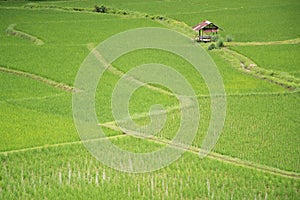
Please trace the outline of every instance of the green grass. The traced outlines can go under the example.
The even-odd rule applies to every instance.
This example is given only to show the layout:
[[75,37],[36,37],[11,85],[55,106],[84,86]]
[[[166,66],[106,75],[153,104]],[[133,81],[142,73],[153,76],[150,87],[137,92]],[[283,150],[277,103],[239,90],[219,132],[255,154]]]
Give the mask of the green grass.
[[281,92],[285,91],[285,89],[277,85],[271,83],[266,80],[263,80],[252,76],[248,74],[245,74],[240,72],[231,65],[234,64],[229,61],[228,61],[222,57],[223,52],[219,51],[211,51],[209,53],[218,67],[221,75],[222,75],[223,80],[225,88],[227,94],[231,94],[252,93],[277,92]]
[[[249,161],[287,170],[300,172],[300,161],[298,157],[299,151],[298,143],[300,142],[298,136],[299,122],[298,108],[299,94],[261,94],[251,93],[244,96],[239,94],[227,97],[227,112],[224,130],[221,135],[220,140],[214,150],[216,152]],[[198,133],[193,143],[194,146],[200,147],[206,133],[209,124],[210,116],[210,98],[199,98],[199,102],[201,117]],[[179,127],[180,117],[180,113],[175,111],[168,114],[168,119],[162,130],[156,134],[156,136],[169,139],[173,138]],[[134,110],[147,113],[150,107],[144,105],[158,103],[165,103],[157,100],[142,98],[140,103],[133,103],[133,106],[140,105]],[[149,118],[136,120],[140,124],[149,123]],[[99,110],[99,117],[101,113]]]
[[[267,174],[257,171],[208,159],[199,159],[197,155],[189,153],[185,153],[183,157],[166,168],[151,173],[141,174],[128,174],[117,171],[104,166],[96,160],[86,151],[82,145],[67,146],[47,148],[28,152],[21,152],[16,154],[0,155],[1,163],[1,179],[0,186],[2,190],[0,194],[1,199],[22,198],[55,198],[58,196],[68,199],[79,198],[89,199],[102,198],[112,198],[111,192],[114,191],[113,198],[126,199],[140,199],[144,198],[165,199],[190,199],[205,198],[209,199],[213,197],[217,199],[222,198],[228,199],[233,198],[239,199],[244,198],[248,199],[257,198],[284,199],[284,198],[295,199],[299,198],[299,180],[295,180]],[[132,151],[148,146],[145,141],[132,138],[128,139],[123,138],[113,141],[121,147],[125,146]],[[134,145],[137,141],[139,146]],[[155,144],[154,146],[147,148],[155,148]]]
[[[71,12],[52,11],[50,10],[45,11],[29,10],[9,10],[1,9],[0,16],[5,20],[1,22],[1,27],[4,31],[9,25],[13,23],[17,24],[16,28],[42,39],[46,44],[37,46],[28,41],[10,36],[6,35],[5,31],[0,32],[1,45],[6,48],[0,48],[0,54],[1,64],[7,67],[29,72],[43,76],[54,80],[72,85],[77,72],[82,62],[89,52],[87,46],[92,43],[96,45],[105,39],[114,34],[130,29],[147,26],[160,26],[158,23],[150,22],[145,19],[134,19],[122,18],[114,16],[90,14],[86,13],[79,13],[75,15]],[[19,13],[15,17],[15,12]],[[36,18],[39,20],[31,21]]]
[[0,111],[1,115],[0,130],[1,139],[0,146],[0,151],[11,150],[48,144],[78,140],[77,134],[73,124],[71,109],[71,94],[62,91],[30,79],[18,76],[12,74],[0,73],[0,85],[4,87],[0,87]]
[[[252,94],[246,95],[238,94],[227,97],[227,110],[224,128],[217,144],[213,150],[214,152],[252,162],[290,171],[300,172],[300,161],[299,157],[300,149],[298,144],[300,142],[298,133],[300,116],[298,112],[299,108],[298,102],[299,100],[299,93],[293,94]],[[201,116],[199,124],[199,129],[192,145],[200,148],[202,144],[203,140],[206,135],[210,120],[210,98],[198,97]],[[171,140],[178,131],[181,117],[180,112],[177,110],[169,113],[167,121],[163,129],[155,136]],[[139,119],[145,121],[146,119]]]
[[295,77],[300,78],[300,73],[299,69],[300,61],[299,56],[300,46],[297,44],[293,45],[282,45],[260,46],[256,46],[232,47],[232,49],[246,55],[259,65],[261,67],[269,70],[273,70],[278,71],[282,73],[288,73],[295,76]]
[[184,59],[172,53],[161,50],[155,49],[146,49],[142,50],[134,51],[122,56],[113,63],[115,67],[124,72],[126,72],[134,68],[144,64],[151,63],[157,63],[165,65],[173,68],[183,76],[187,80],[188,80],[191,85],[195,91],[196,94],[208,94],[208,90],[206,85],[203,79],[196,69],[189,63]]
[[[160,63],[169,66],[173,68],[186,78],[192,86],[195,91],[198,95],[208,95],[208,89],[201,76],[195,69],[195,68],[188,63],[182,58],[170,53],[159,50],[148,49],[146,50],[141,50],[133,52],[127,54],[122,56],[113,63],[114,67],[115,67],[124,72],[126,72],[131,69],[140,65],[147,63]],[[217,66],[223,80],[226,92],[227,94],[240,93],[265,92],[281,92],[285,90],[280,87],[263,80],[261,80],[250,75],[242,74],[229,65],[231,64],[219,56],[218,52],[209,52]]]
[[227,99],[228,103],[225,127],[218,143],[215,148],[215,151],[225,155],[229,155],[243,159],[252,161],[274,167],[299,172],[300,170],[300,160],[298,156],[300,152],[299,143],[299,124],[300,116],[298,111],[300,108],[298,103],[299,101],[299,93],[294,94],[278,95],[257,95],[241,97],[242,96],[234,96]]
[[9,74],[2,72],[0,72],[0,85],[3,87],[0,87],[0,101],[17,100],[29,98],[37,98],[47,96],[62,94],[63,92],[58,89],[52,87],[45,84],[39,83],[38,83],[34,80],[29,79],[19,76],[17,76],[13,74]]
[[[77,141],[79,140],[73,121],[72,112],[72,94],[54,88],[42,83],[24,77],[18,76],[12,74],[0,73],[0,84],[6,87],[0,87],[0,111],[2,118],[0,125],[1,126],[0,133],[2,138],[0,142],[0,151],[4,151],[18,149],[26,148],[43,145]],[[120,132],[113,131],[106,129],[105,130],[106,135],[113,135],[120,134]]]
[[47,113],[41,113],[35,110],[28,109],[1,102],[0,104],[1,110],[0,112],[2,117],[3,117],[0,123],[1,125],[1,129],[0,133],[2,138],[0,143],[0,147],[1,151],[19,149],[27,147],[31,147],[43,145],[48,144],[52,144],[56,143],[73,141],[78,140],[78,136],[74,127],[72,118],[68,118]]
[[9,1],[1,0],[0,2],[0,6],[7,7],[18,7],[23,6],[28,3],[26,0],[14,1]]

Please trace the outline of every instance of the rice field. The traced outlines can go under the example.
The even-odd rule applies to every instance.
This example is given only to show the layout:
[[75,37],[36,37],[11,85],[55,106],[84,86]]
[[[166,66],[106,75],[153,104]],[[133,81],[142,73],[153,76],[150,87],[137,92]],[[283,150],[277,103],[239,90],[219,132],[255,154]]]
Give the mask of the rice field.
[[234,50],[246,55],[254,61],[260,66],[267,69],[277,71],[281,73],[287,73],[296,77],[299,78],[299,58],[298,54],[300,49],[298,44],[289,44],[285,45],[280,45],[258,46],[250,46],[252,47],[247,46],[241,47],[232,47]]
[[40,4],[55,5],[69,7],[86,8],[90,8],[90,5],[105,5],[126,10],[130,10],[157,15],[168,16],[184,22],[190,26],[194,25],[205,19],[213,21],[224,29],[223,35],[231,35],[235,41],[241,41],[245,42],[256,41],[272,41],[292,39],[299,37],[299,26],[287,26],[286,21],[290,24],[298,24],[300,2],[296,0],[290,0],[283,2],[279,0],[253,1],[250,2],[245,0],[234,2],[231,0],[225,0],[221,2],[217,0],[214,0],[207,2],[192,0],[188,1],[170,1],[166,0],[160,1],[140,1],[136,0],[128,2],[127,1],[105,0],[100,2],[96,0],[92,1],[83,1],[69,2],[65,1],[48,3],[46,2]]
[[[223,130],[216,145],[207,157],[200,159],[199,152],[211,119],[211,99],[207,85],[190,63],[172,53],[156,49],[146,49],[134,51],[121,56],[112,63],[113,70],[106,70],[98,84],[95,96],[95,112],[99,122],[107,138],[87,141],[99,146],[103,140],[108,140],[123,150],[140,154],[159,150],[167,145],[180,127],[181,117],[178,101],[175,97],[160,91],[169,91],[162,86],[153,84],[158,90],[141,87],[131,95],[128,109],[135,122],[140,125],[145,125],[151,122],[148,113],[152,105],[159,104],[168,110],[166,114],[167,118],[163,128],[150,139],[124,133],[116,125],[111,106],[112,93],[121,76],[140,65],[150,63],[160,63],[171,67],[182,75],[191,85],[197,96],[200,115],[197,133],[190,148],[179,159],[167,166],[156,171],[144,173],[126,173],[111,168],[96,159],[84,146],[74,124],[72,105],[72,94],[77,91],[73,87],[77,72],[90,50],[109,37],[123,31],[144,27],[183,28],[182,23],[192,26],[207,18],[225,29],[221,34],[232,36],[236,45],[227,47],[252,60],[259,67],[270,71],[276,71],[299,78],[299,43],[289,44],[287,40],[299,38],[297,25],[283,29],[277,28],[287,24],[298,24],[300,5],[298,1],[217,1],[204,2],[200,1],[98,1],[18,1],[0,1],[0,144],[0,199],[198,199],[300,199],[300,141],[299,88],[293,89],[284,87],[267,78],[259,78],[242,70],[238,70],[222,49],[207,51],[217,67],[223,80],[226,96],[226,117]],[[104,5],[110,8],[121,9],[122,12],[106,14],[93,12],[95,5]],[[145,17],[144,13],[155,16],[164,16],[178,21],[178,25],[149,17]],[[269,42],[282,41],[288,44],[251,44],[244,42]],[[8,35],[9,26],[19,33],[15,35]],[[32,41],[29,37],[36,38],[43,42],[39,44]],[[206,49],[207,44],[197,44]],[[180,145],[172,147],[180,150]]]

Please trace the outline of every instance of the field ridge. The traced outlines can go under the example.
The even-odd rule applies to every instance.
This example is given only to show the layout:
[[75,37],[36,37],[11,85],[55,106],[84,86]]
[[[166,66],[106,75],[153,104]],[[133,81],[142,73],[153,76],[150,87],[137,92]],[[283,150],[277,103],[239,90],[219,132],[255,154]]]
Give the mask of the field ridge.
[[130,76],[126,74],[120,70],[114,67],[104,59],[102,55],[95,49],[91,50],[92,49],[88,49],[91,51],[98,61],[102,63],[106,66],[107,66],[107,70],[111,72],[111,73],[120,77],[121,78],[124,76],[126,76],[126,80],[133,82],[137,84],[145,87],[151,90],[159,92],[163,94],[166,94],[170,96],[174,96],[173,93],[171,93],[168,91],[158,87],[156,87],[147,83],[145,83],[139,80],[134,77]]
[[220,54],[224,59],[231,63],[231,66],[242,72],[253,76],[262,79],[266,80],[270,82],[281,86],[290,90],[298,90],[300,87],[300,79],[297,78],[291,75],[282,74],[282,73],[271,70],[264,69],[260,67],[252,60],[246,56],[240,53],[228,48],[222,48],[223,55]]
[[48,78],[43,77],[38,75],[27,72],[22,71],[14,69],[8,68],[1,66],[0,67],[0,72],[3,72],[12,74],[25,77],[28,78],[39,81],[40,82],[44,83],[56,88],[69,92],[76,92],[76,89],[73,87],[66,84],[57,82]]
[[39,100],[53,98],[64,96],[67,93],[60,93],[52,95],[40,96],[32,97],[22,98],[18,98],[10,99],[0,100],[0,102],[18,102],[22,101],[35,100]]
[[20,38],[31,41],[32,42],[37,45],[42,45],[45,43],[42,40],[35,36],[29,34],[22,31],[16,30],[15,28],[16,24],[11,24],[11,26],[10,24],[6,30],[6,32],[8,35],[20,37]]
[[71,145],[76,144],[80,144],[97,141],[101,140],[108,139],[118,138],[126,136],[127,135],[115,135],[113,136],[108,136],[103,138],[99,138],[86,140],[80,140],[71,142],[67,142],[51,144],[47,144],[39,146],[29,147],[21,149],[10,150],[6,151],[2,151],[1,150],[0,155],[6,155],[10,154],[23,152],[35,150],[49,148],[63,146]]
[[[300,92],[300,90],[294,90],[292,91],[276,92],[257,92],[241,93],[226,93],[225,97],[235,97],[252,96],[275,96],[287,94],[298,93]],[[196,96],[202,98],[208,98],[212,96],[210,95],[204,95],[200,94]]]

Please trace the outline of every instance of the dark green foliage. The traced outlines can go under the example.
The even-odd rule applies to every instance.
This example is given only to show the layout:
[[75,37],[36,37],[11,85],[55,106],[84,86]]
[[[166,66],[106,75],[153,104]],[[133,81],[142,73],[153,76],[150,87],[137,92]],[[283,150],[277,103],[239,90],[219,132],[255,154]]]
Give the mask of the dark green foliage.
[[96,5],[95,6],[95,10],[93,11],[101,13],[107,13],[107,8],[103,5],[100,6],[100,7]]
[[219,48],[226,46],[224,45],[224,41],[223,38],[219,38],[216,44],[216,47]]
[[224,40],[221,36],[215,35],[213,35],[211,41],[214,42],[210,44],[208,48],[208,50],[219,49],[225,46],[224,44]]
[[74,11],[84,11],[84,9],[80,8],[73,8]]
[[216,48],[216,45],[213,43],[209,45],[208,50],[212,50]]
[[226,42],[232,42],[233,40],[233,38],[231,36],[227,35],[225,39]]
[[156,16],[156,19],[160,20],[164,20],[165,18],[162,16],[158,16],[160,15]]
[[219,39],[220,38],[219,35],[213,35],[211,39],[212,42],[217,42]]

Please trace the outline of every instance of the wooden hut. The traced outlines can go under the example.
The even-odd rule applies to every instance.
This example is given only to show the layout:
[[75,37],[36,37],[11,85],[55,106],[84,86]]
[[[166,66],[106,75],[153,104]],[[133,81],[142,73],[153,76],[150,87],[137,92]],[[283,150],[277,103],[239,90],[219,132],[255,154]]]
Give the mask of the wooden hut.
[[197,36],[196,40],[200,42],[210,42],[213,34],[217,34],[219,30],[223,30],[222,28],[211,22],[207,20],[204,20],[204,21],[192,27],[193,30],[198,31],[199,31],[199,36]]

